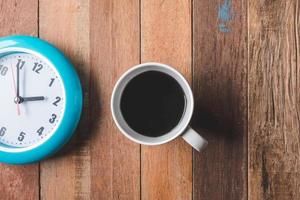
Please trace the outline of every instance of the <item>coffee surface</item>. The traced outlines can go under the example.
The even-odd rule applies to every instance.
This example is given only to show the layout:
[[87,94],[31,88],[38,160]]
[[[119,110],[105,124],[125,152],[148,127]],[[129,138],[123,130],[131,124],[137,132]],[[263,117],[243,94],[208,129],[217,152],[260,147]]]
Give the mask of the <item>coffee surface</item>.
[[180,121],[183,115],[185,108],[185,98],[184,93],[181,87],[174,78],[164,73],[156,71],[147,71],[135,77],[128,83],[123,92],[120,105],[122,114],[128,125],[134,130],[140,134],[151,137],[157,137],[165,134],[171,131]]

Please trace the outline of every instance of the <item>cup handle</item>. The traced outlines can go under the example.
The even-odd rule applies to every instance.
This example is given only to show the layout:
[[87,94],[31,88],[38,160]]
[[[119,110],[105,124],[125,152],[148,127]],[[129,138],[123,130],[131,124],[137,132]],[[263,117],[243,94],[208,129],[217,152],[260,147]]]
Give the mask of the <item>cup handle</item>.
[[195,149],[200,152],[201,151],[207,146],[208,142],[201,136],[195,131],[190,127],[188,127],[185,132],[184,132],[182,136],[185,141],[189,144]]

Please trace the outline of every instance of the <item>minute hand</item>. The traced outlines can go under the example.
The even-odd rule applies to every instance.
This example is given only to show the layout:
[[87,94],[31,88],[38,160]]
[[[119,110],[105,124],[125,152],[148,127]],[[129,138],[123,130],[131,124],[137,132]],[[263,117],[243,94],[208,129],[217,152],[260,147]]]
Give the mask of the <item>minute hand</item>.
[[17,98],[20,97],[20,69],[18,65],[16,65],[17,71],[17,75],[16,80],[17,78],[17,83],[16,94]]
[[40,101],[45,100],[45,97],[43,96],[37,96],[33,97],[22,97],[22,102],[31,101]]

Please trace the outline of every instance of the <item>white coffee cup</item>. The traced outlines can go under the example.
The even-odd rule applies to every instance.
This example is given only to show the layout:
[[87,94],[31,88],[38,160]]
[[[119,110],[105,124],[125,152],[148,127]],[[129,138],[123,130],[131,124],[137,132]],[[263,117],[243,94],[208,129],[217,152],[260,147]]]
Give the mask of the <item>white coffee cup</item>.
[[[194,101],[193,94],[190,87],[188,83],[182,75],[177,71],[173,68],[167,65],[159,63],[149,62],[151,63],[145,63],[135,66],[124,73],[117,82],[115,86],[112,94],[111,103],[111,109],[114,120],[117,126],[124,135],[131,140],[140,144],[149,145],[158,145],[166,143],[180,136],[182,136],[184,140],[196,149],[196,150],[201,151],[207,145],[207,141],[190,127],[189,124],[193,113],[194,107]],[[125,88],[130,81],[135,77],[142,73],[143,73],[148,71],[158,71],[166,74],[174,78],[181,87],[185,96],[186,100],[185,108],[180,121],[171,131],[157,137],[152,137],[146,136],[137,132],[130,127],[127,123],[123,117],[120,104],[122,95]]]

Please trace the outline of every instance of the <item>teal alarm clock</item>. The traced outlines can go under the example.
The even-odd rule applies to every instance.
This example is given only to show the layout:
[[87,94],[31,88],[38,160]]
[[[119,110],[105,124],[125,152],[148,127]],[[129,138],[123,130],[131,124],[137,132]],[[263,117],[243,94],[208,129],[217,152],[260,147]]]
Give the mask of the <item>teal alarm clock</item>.
[[80,119],[82,108],[82,90],[79,78],[74,68],[67,58],[57,48],[45,41],[35,37],[18,35],[0,38],[0,162],[12,164],[23,164],[36,162],[52,155],[60,149],[72,136]]

